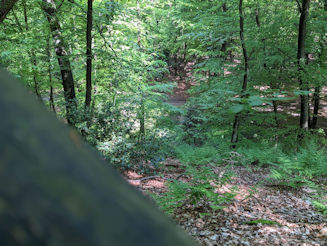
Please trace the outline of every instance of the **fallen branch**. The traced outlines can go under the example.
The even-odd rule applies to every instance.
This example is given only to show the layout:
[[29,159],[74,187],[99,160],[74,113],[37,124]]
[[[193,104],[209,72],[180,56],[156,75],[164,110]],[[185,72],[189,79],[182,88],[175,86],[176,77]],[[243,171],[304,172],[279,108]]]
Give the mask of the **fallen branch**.
[[156,178],[160,179],[158,178],[162,179],[172,182],[177,180],[183,176],[184,175],[186,174],[184,173],[181,174],[176,177],[176,179],[171,179],[157,175],[155,176],[151,176],[140,178],[142,179],[132,180],[133,181],[138,181],[140,182],[152,179],[158,179]]

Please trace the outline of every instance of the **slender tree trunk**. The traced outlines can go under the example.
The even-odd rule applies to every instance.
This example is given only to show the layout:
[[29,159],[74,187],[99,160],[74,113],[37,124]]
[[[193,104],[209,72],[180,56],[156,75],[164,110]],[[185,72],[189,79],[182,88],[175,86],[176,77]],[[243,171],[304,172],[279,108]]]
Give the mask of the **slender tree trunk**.
[[[300,90],[304,91],[308,91],[309,89],[308,83],[305,81],[303,79],[304,68],[306,59],[305,50],[305,45],[306,33],[307,21],[309,13],[309,8],[310,0],[302,0],[302,4],[301,13],[299,24],[298,43],[298,50],[297,57],[298,61],[299,83]],[[300,96],[300,104],[301,108],[300,119],[300,128],[306,131],[308,130],[309,126],[309,109],[308,105],[309,101],[309,96],[304,94]]]
[[[141,107],[141,111],[139,117],[140,125],[139,142],[141,138],[141,137],[145,135],[145,113],[144,98],[144,94],[142,91],[141,94],[142,92],[140,105]],[[137,42],[140,49],[142,49],[141,36],[141,27],[138,23],[138,31]],[[140,22],[141,15],[140,0],[136,0],[137,6],[137,17]]]
[[52,77],[51,68],[51,60],[50,43],[50,35],[48,39],[47,37],[47,44],[46,51],[47,55],[48,69],[49,83],[50,87],[49,94],[49,102],[50,110],[52,110],[56,115],[55,102],[54,104],[53,87]]
[[[314,106],[312,119],[311,126],[312,129],[316,129],[317,127],[318,116],[320,104],[320,99],[321,87],[320,85],[316,85],[315,88],[313,97],[314,103],[313,101]],[[321,54],[325,53],[324,52],[325,43],[321,43],[321,50],[319,58],[319,62],[321,62]],[[327,12],[327,0],[324,0],[324,11]]]
[[[278,105],[277,101],[273,100],[272,102],[273,106],[274,115],[276,127],[280,126],[279,125],[278,120],[277,114],[278,116]],[[261,24],[260,19],[260,11],[259,6],[256,10],[255,15],[256,24],[260,31]],[[263,51],[266,56],[266,45],[264,37],[263,39],[262,37],[261,41],[263,44]],[[271,81],[270,80],[270,85],[271,89],[275,89],[275,87]],[[265,61],[263,65],[264,70],[268,69],[267,68],[267,65]]]
[[76,113],[77,105],[75,94],[74,80],[72,71],[71,66],[67,52],[67,46],[65,43],[61,33],[61,27],[58,19],[56,15],[57,10],[55,4],[53,0],[43,0],[42,8],[45,13],[49,23],[53,39],[55,50],[58,60],[59,66],[61,71],[62,81],[64,91],[64,95],[66,103],[66,116],[68,124],[74,125],[74,114]]
[[[222,52],[222,56],[226,59],[227,59],[227,57],[225,53],[227,48],[227,42],[228,44],[227,40],[225,40],[222,45],[220,51]],[[225,14],[226,13],[228,9],[227,6],[226,2],[224,2],[222,6],[222,10]]]
[[316,129],[317,125],[318,115],[320,103],[320,97],[321,87],[316,85],[313,97],[314,102],[314,106],[312,119],[311,126],[312,129]]
[[91,103],[92,91],[92,11],[93,13],[92,6],[93,0],[88,0],[87,20],[86,42],[87,43],[86,54],[87,58],[86,67],[86,91],[85,104],[85,108],[89,108]]
[[[27,51],[29,57],[31,61],[33,78],[34,86],[34,91],[37,97],[41,102],[43,101],[41,96],[40,95],[38,87],[37,75],[36,68],[37,64],[36,57],[34,49],[30,50],[32,51],[28,50],[28,53]],[[16,22],[19,29],[23,35],[25,40],[26,38],[26,33],[29,29],[28,26],[27,11],[26,7],[26,3],[25,1],[23,2],[24,6],[24,12],[25,30],[23,27],[14,11],[12,11]]]
[[[247,89],[248,79],[248,58],[247,51],[245,43],[244,34],[244,23],[243,4],[243,0],[239,0],[239,14],[240,18],[239,22],[240,26],[240,39],[242,47],[243,56],[244,60],[244,71],[242,89],[241,93],[241,97],[244,97]],[[231,141],[233,145],[232,144],[233,149],[238,141],[239,127],[240,123],[240,119],[241,113],[237,113],[235,116]]]
[[[32,64],[32,68],[34,87],[34,91],[38,98],[41,102],[43,101],[39,91],[39,83],[37,77],[37,70],[36,72],[37,63],[35,51],[33,48],[30,51],[30,57]],[[24,10],[24,14],[25,28],[28,33],[29,30],[28,20],[27,11],[26,0],[24,0],[23,3]]]
[[0,0],[0,24],[6,17],[6,16],[13,7],[18,0]]

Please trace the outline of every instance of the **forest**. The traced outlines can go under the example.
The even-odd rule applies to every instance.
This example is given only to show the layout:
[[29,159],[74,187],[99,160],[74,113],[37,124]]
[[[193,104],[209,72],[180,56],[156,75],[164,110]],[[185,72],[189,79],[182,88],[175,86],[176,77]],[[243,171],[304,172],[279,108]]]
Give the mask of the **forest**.
[[[18,79],[39,104],[80,136],[106,164],[118,170],[127,182],[138,189],[200,245],[327,245],[327,6],[327,0],[133,0],[0,0],[0,65]],[[93,163],[88,163],[91,170]]]

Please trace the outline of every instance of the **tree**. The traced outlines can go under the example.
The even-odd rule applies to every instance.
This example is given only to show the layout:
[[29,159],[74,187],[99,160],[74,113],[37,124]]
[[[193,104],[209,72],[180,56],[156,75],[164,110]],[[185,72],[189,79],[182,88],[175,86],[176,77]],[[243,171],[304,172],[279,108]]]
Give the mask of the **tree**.
[[61,34],[61,27],[57,15],[57,11],[55,3],[53,0],[43,0],[42,8],[47,18],[49,23],[55,49],[56,54],[58,59],[58,63],[60,67],[63,89],[64,87],[64,95],[66,103],[66,116],[68,124],[73,125],[75,124],[74,116],[76,112],[77,104],[75,95],[75,91],[73,75],[69,58],[67,50],[67,46]]
[[42,107],[11,77],[4,70],[0,68],[0,113],[3,118],[0,123],[0,139],[1,144],[0,155],[1,166],[0,179],[0,199],[1,203],[0,224],[0,244],[13,246],[24,245],[78,245],[82,246],[125,245],[191,246],[195,244],[137,191],[123,180],[113,168],[101,161],[91,149],[85,145],[76,132],[58,121]]
[[[248,79],[248,60],[247,50],[244,37],[244,21],[243,4],[243,0],[239,0],[239,13],[240,35],[240,39],[242,48],[244,63],[244,71],[242,87],[241,96],[243,98],[247,89]],[[238,139],[238,134],[240,122],[240,113],[237,113],[235,116],[233,127],[232,137],[231,141],[235,148],[235,143],[237,143]]]
[[[312,119],[310,126],[313,129],[317,129],[318,115],[320,105],[321,89],[321,83],[317,82],[319,83],[315,86],[313,97],[313,103],[314,105]],[[324,39],[324,35],[325,33],[323,27],[320,34],[320,51],[318,54],[318,61],[320,66],[324,67],[324,55],[326,43]],[[327,17],[326,19],[327,7],[327,0],[324,0],[323,10],[324,10],[325,14],[325,18],[324,19],[326,24]]]
[[1,4],[0,11],[0,24],[6,17],[6,16],[13,7],[18,0],[1,0],[0,3],[1,3],[0,6]]
[[93,0],[88,0],[87,20],[86,42],[87,43],[86,52],[87,59],[86,66],[86,87],[85,106],[87,108],[89,108],[91,103],[92,85],[92,12],[93,12],[92,8]]
[[309,90],[308,82],[304,78],[304,67],[306,63],[305,44],[306,37],[307,21],[308,20],[310,0],[303,0],[302,2],[298,33],[298,49],[297,56],[298,62],[299,82],[299,86],[303,93],[300,97],[301,112],[300,115],[300,128],[306,131],[309,129],[309,97],[307,93]]
[[[39,82],[38,80],[36,68],[37,68],[37,62],[35,52],[36,51],[32,48],[30,53],[31,61],[33,67],[32,69],[33,73],[34,89],[35,93],[41,102],[42,102],[42,98],[39,91]],[[23,9],[24,14],[25,28],[28,33],[29,30],[29,26],[28,22],[27,9],[26,0],[23,0],[23,5],[24,11]]]

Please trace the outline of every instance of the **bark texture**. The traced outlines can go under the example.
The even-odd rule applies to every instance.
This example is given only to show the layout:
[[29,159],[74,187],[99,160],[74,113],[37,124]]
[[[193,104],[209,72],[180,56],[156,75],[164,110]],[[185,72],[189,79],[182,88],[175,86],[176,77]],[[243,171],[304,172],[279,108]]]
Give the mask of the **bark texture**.
[[[312,129],[316,129],[317,128],[318,116],[320,104],[320,97],[321,89],[321,85],[316,85],[315,88],[313,98],[313,106],[314,106],[312,119],[311,126]],[[320,63],[324,63],[322,56],[324,54],[325,50],[326,42],[322,41],[321,42],[321,50],[319,56],[319,61]],[[326,16],[327,14],[327,0],[324,0],[324,10],[326,13],[325,17]],[[325,33],[322,33],[322,38],[324,34]],[[324,19],[327,20],[327,17]]]
[[18,0],[0,0],[0,23],[4,20],[9,12],[13,7]]
[[3,118],[0,122],[0,202],[1,206],[0,221],[0,245],[17,246],[21,245],[102,246],[114,245],[135,246],[190,246],[195,244],[148,200],[143,197],[135,188],[127,184],[111,166],[100,160],[97,154],[81,140],[75,131],[57,120],[54,115],[41,106],[21,85],[0,68],[0,114]]
[[73,75],[70,62],[68,56],[67,50],[67,46],[62,36],[60,24],[56,14],[57,11],[56,6],[53,0],[43,0],[42,4],[42,8],[45,13],[49,23],[55,48],[55,52],[57,56],[59,65],[61,71],[62,83],[64,91],[64,95],[66,104],[66,116],[68,124],[74,125],[74,115],[76,112],[77,104],[76,102],[75,91]]
[[[310,0],[302,0],[301,14],[300,16],[298,36],[298,50],[297,54],[298,64],[299,80],[299,84],[300,90],[304,91],[308,91],[309,89],[308,83],[303,79],[304,69],[304,67],[306,63],[305,44],[306,36],[307,22],[309,14],[309,10]],[[308,130],[309,126],[309,96],[305,94],[300,95],[300,104],[301,108],[300,119],[300,128],[304,130]]]
[[86,66],[86,87],[85,108],[89,108],[91,104],[92,94],[92,21],[92,17],[93,10],[92,8],[93,0],[88,0],[87,21],[86,41],[87,45],[86,52],[87,59]]

